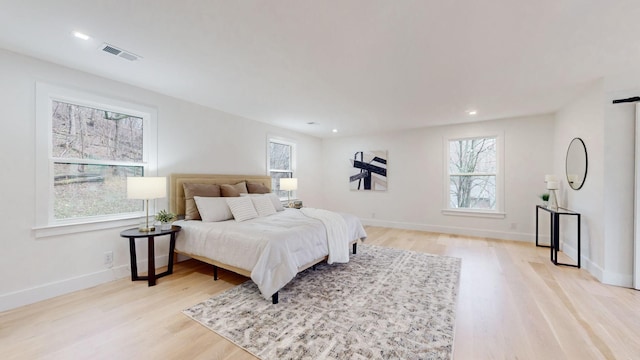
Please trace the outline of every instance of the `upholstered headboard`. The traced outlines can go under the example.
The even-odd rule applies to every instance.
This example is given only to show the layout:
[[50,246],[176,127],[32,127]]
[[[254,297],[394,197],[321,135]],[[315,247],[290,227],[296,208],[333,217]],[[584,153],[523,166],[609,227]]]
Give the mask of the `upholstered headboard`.
[[271,189],[271,177],[266,175],[224,175],[202,174],[178,174],[170,174],[169,207],[171,212],[179,216],[183,216],[185,213],[185,197],[183,185],[184,183],[207,184],[235,184],[244,181],[261,183]]

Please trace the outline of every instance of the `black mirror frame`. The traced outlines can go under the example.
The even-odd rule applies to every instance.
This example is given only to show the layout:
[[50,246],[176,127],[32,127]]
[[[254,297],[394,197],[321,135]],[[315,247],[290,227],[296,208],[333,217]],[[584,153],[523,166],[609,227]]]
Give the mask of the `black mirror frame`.
[[[581,138],[577,137],[572,139],[568,148],[565,160],[565,172],[566,178],[570,188],[574,190],[580,190],[584,185],[588,171],[588,155],[585,143]],[[584,153],[584,173],[582,177],[582,181],[578,187],[573,187],[571,182],[569,178],[568,169],[569,152],[574,144],[574,142],[578,142],[582,145],[582,149]]]

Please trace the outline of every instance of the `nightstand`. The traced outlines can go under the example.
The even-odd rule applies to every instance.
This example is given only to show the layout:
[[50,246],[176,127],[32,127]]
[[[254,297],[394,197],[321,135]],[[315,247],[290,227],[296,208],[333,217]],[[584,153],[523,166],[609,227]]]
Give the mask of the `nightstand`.
[[[148,232],[142,232],[137,228],[133,228],[125,230],[120,233],[120,236],[129,239],[131,266],[131,273],[132,281],[143,280],[148,280],[148,286],[152,286],[156,285],[156,279],[173,273],[173,254],[175,247],[176,234],[181,230],[181,226],[172,226],[171,229],[165,230],[158,228],[154,231]],[[166,271],[159,274],[155,274],[155,259],[154,238],[160,236],[165,236],[170,234],[170,245],[168,261],[168,267]],[[148,244],[148,271],[147,276],[138,276],[137,265],[137,260],[135,244],[135,238],[147,238]]]

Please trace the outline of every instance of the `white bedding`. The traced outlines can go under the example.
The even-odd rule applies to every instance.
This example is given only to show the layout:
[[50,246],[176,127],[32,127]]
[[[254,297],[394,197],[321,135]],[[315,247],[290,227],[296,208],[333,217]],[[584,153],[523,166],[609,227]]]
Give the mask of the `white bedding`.
[[301,210],[305,216],[320,220],[323,224],[326,230],[326,234],[328,249],[328,255],[327,264],[333,264],[334,262],[341,263],[347,263],[349,260],[349,240],[345,242],[344,240],[349,238],[348,226],[343,216],[337,213],[321,209],[307,208],[301,209]]
[[[323,222],[307,216],[301,210],[287,209],[272,215],[253,219],[242,222],[231,220],[219,222],[186,221],[182,220],[173,223],[182,227],[182,231],[177,234],[176,249],[181,252],[205,257],[219,262],[250,271],[252,280],[257,284],[263,296],[267,299],[294,278],[299,268],[325,256],[329,255],[329,249],[326,230]],[[366,238],[366,234],[358,218],[352,215],[339,214],[345,219],[347,238],[331,240],[345,244],[337,248],[346,247],[348,252],[348,243],[353,240]]]

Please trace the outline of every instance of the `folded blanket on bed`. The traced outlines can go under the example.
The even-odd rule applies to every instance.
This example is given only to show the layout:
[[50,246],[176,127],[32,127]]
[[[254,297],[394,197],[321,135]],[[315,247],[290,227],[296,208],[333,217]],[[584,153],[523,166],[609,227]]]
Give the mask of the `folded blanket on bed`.
[[351,240],[347,224],[344,218],[340,214],[326,210],[311,208],[302,208],[301,210],[304,215],[321,221],[324,225],[327,233],[328,255],[327,264],[339,263],[345,263],[349,262],[349,243]]

